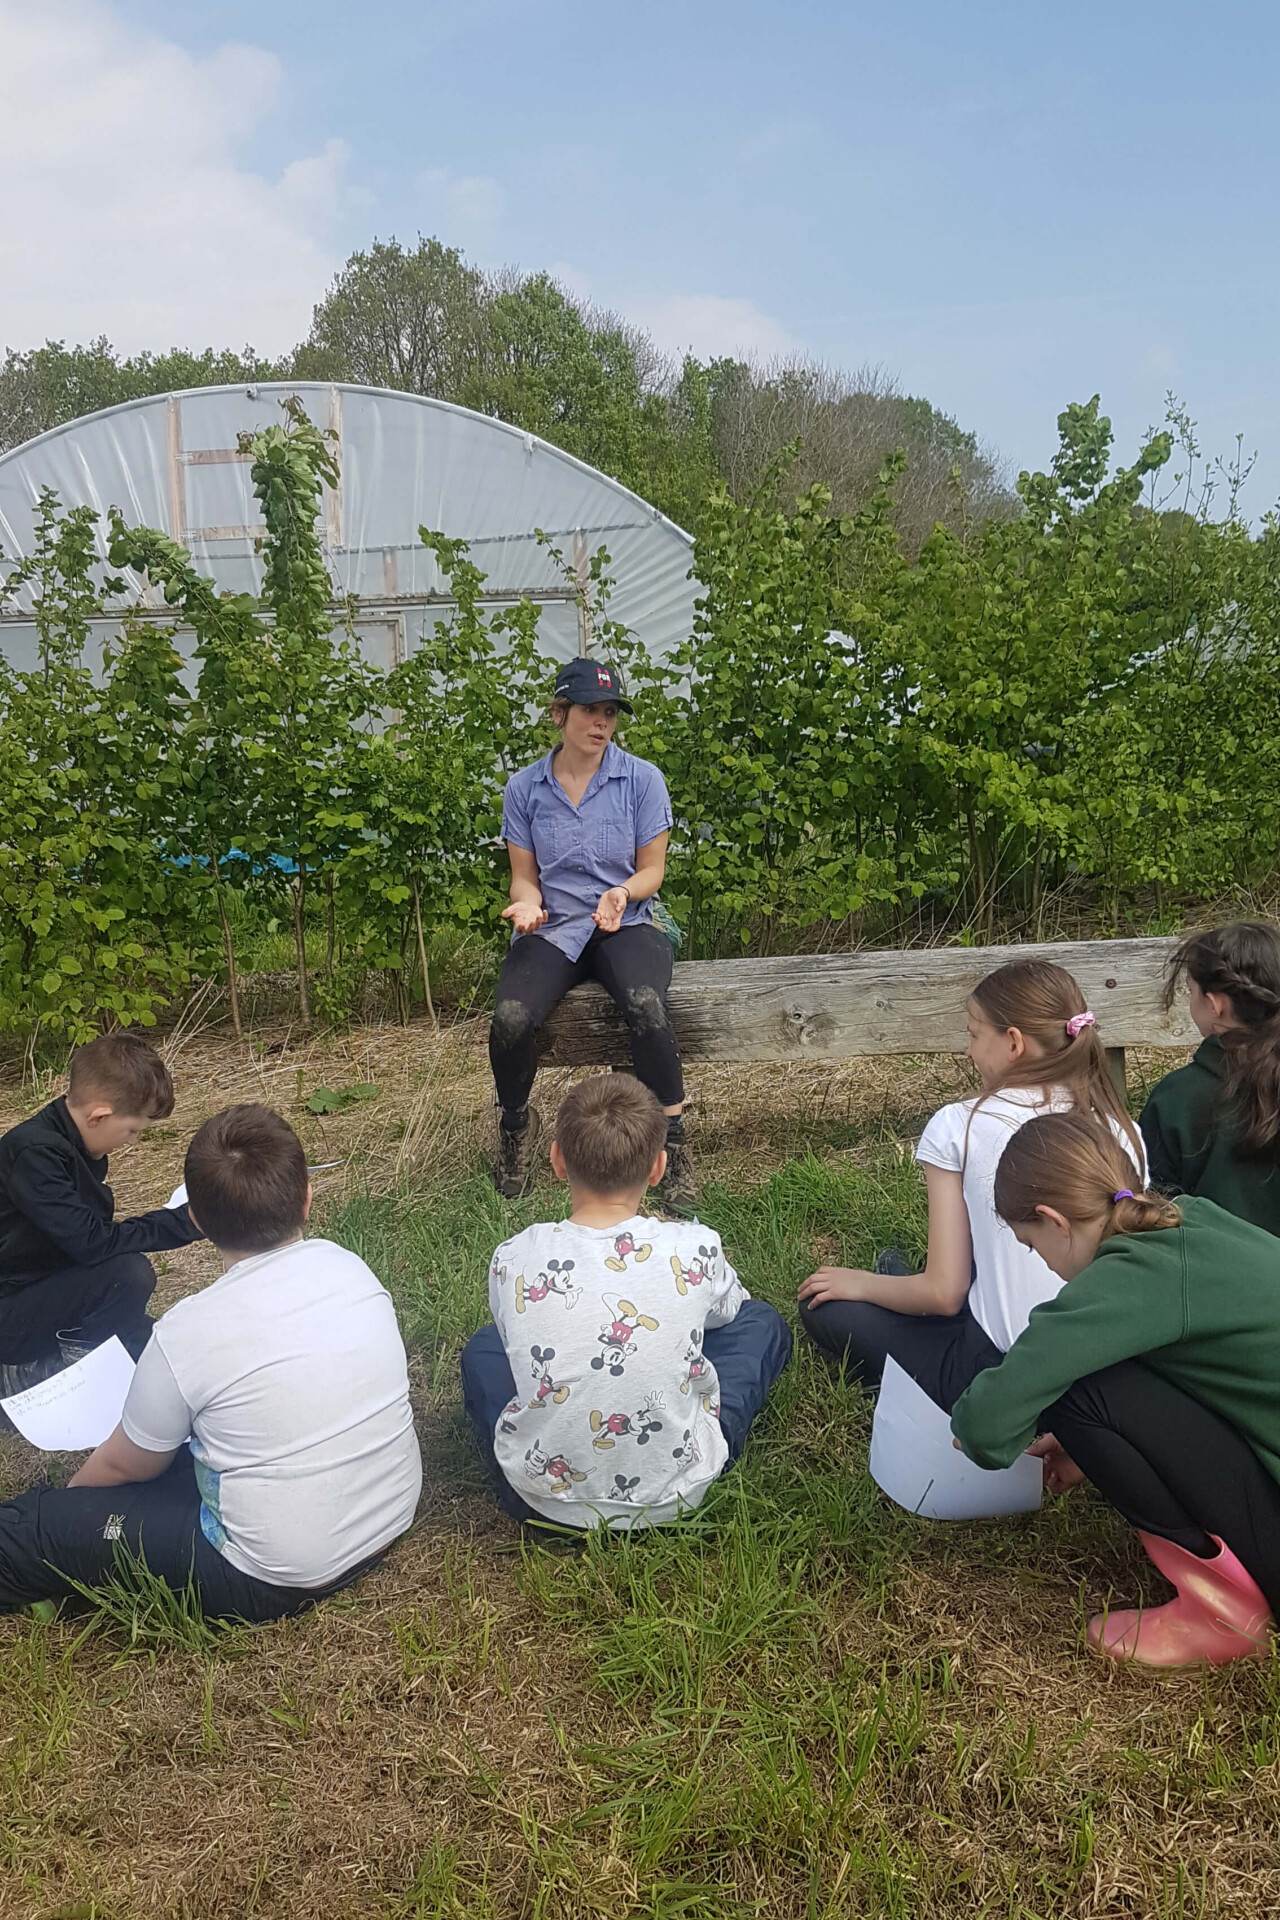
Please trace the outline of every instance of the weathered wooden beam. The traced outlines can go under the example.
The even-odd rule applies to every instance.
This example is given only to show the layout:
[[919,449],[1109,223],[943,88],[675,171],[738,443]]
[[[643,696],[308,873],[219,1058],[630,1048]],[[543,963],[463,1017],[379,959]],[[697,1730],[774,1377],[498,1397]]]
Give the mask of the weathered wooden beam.
[[[966,1046],[965,1001],[979,978],[1010,959],[1042,956],[1073,972],[1098,1020],[1104,1044],[1117,1051],[1127,1046],[1183,1047],[1197,1038],[1182,1005],[1167,1015],[1160,1004],[1162,974],[1173,940],[1143,939],[971,948],[944,948],[676,963],[670,997],[671,1014],[684,1058],[689,1061],[759,1061],[832,1060],[871,1055],[962,1052]],[[629,1059],[624,1025],[601,987],[589,983],[574,989],[552,1016],[544,1032],[544,1059],[552,1065],[623,1064]]]

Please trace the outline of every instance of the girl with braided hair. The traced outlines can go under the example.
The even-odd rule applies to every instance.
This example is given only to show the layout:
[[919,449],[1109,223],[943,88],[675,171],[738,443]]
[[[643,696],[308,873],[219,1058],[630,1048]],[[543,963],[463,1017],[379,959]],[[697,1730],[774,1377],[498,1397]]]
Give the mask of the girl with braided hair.
[[1140,1119],[1154,1184],[1169,1192],[1202,1196],[1280,1236],[1280,931],[1264,922],[1239,922],[1187,936],[1170,957],[1164,1003],[1170,1006],[1183,977],[1188,983],[1190,1016],[1204,1040],[1190,1063],[1163,1078],[1151,1093]]
[[1078,1110],[1034,1118],[1015,1133],[1001,1156],[994,1184],[994,1208],[1022,1245],[1037,1252],[1062,1283],[999,1363],[980,1373],[953,1409],[956,1445],[985,1469],[1009,1465],[1025,1448],[1042,1459],[1049,1490],[1062,1492],[1085,1477],[1135,1528],[1152,1562],[1177,1591],[1163,1607],[1101,1613],[1088,1622],[1089,1645],[1105,1657],[1159,1667],[1216,1664],[1267,1653],[1280,1597],[1280,1262],[1272,1236],[1199,1196],[1175,1201],[1143,1189],[1121,1144],[1096,1118]]

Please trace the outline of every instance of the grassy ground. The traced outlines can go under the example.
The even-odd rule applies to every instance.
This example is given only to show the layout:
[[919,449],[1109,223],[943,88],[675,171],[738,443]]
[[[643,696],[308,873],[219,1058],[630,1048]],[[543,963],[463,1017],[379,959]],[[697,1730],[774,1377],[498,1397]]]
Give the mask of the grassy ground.
[[[865,1475],[867,1406],[802,1345],[744,1459],[687,1527],[568,1552],[526,1547],[488,1498],[457,1407],[456,1350],[482,1313],[488,1253],[506,1231],[563,1204],[551,1188],[517,1210],[500,1206],[480,1165],[486,1093],[480,1032],[467,1026],[444,1038],[377,1030],[300,1050],[284,1035],[239,1054],[209,1035],[176,1040],[180,1111],[115,1170],[122,1206],[162,1201],[193,1122],[231,1098],[268,1097],[291,1113],[313,1156],[344,1160],[322,1197],[321,1228],[360,1250],[395,1292],[409,1348],[428,1479],[416,1530],[358,1590],[278,1628],[215,1632],[181,1609],[120,1604],[89,1621],[0,1620],[0,1914],[7,1920],[234,1920],[250,1915],[348,1920],[680,1920],[1099,1916],[1263,1916],[1280,1908],[1280,1668],[1153,1678],[1101,1668],[1081,1648],[1082,1616],[1109,1594],[1159,1593],[1122,1528],[1085,1493],[1021,1522],[955,1528],[917,1523],[887,1505]],[[817,1259],[922,1241],[921,1186],[899,1143],[963,1078],[951,1063],[882,1063],[872,1068],[703,1073],[696,1091],[706,1208],[750,1288],[786,1306]],[[0,1445],[0,1492],[66,1469],[9,1440]],[[207,1252],[171,1257],[162,1300],[209,1277]],[[360,1083],[380,1092],[335,1115],[310,1113],[310,1094]],[[33,1100],[13,1089],[5,1122]]]

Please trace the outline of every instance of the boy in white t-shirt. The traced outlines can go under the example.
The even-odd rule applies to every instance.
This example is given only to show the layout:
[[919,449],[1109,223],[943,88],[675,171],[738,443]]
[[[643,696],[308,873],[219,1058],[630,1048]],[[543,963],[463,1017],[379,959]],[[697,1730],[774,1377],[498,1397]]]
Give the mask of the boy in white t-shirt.
[[482,1452],[497,1472],[500,1501],[519,1520],[582,1528],[603,1524],[620,1529],[665,1523],[696,1507],[710,1485],[737,1456],[791,1350],[791,1334],[775,1308],[748,1295],[725,1257],[718,1236],[705,1225],[641,1216],[642,1196],[664,1175],[666,1118],[653,1094],[629,1074],[594,1076],[573,1089],[560,1108],[550,1155],[554,1171],[570,1185],[570,1219],[532,1226],[498,1247],[490,1267],[489,1296],[494,1323],[474,1334],[461,1355],[464,1400]]
[[420,1490],[422,1466],[409,1403],[405,1354],[391,1299],[360,1257],[326,1240],[302,1237],[312,1196],[301,1144],[287,1122],[265,1106],[227,1108],[199,1128],[185,1158],[189,1211],[220,1253],[225,1271],[209,1287],[177,1304],[157,1322],[136,1369],[118,1426],[63,1489],[36,1489],[0,1508],[0,1612],[97,1585],[115,1574],[123,1551],[179,1592],[193,1588],[207,1616],[264,1620],[292,1614],[350,1582],[411,1524]]

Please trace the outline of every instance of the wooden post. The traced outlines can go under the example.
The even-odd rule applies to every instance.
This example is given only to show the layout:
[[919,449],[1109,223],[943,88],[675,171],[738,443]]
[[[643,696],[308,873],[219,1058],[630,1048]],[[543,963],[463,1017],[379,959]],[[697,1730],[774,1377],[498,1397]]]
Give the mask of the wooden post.
[[[1068,968],[1098,1016],[1117,1086],[1122,1082],[1125,1047],[1185,1047],[1194,1043],[1194,1029],[1182,1009],[1164,1010],[1159,987],[1173,942],[1155,939],[964,949],[879,950],[675,963],[669,999],[671,1022],[685,1063],[700,1061],[831,1061],[867,1056],[963,1053],[966,1042],[964,1015],[967,998],[983,975],[1010,958],[1045,958]],[[564,1066],[629,1063],[626,1026],[602,987],[589,981],[574,988],[542,1028],[548,1063]]]
[[1105,1050],[1108,1064],[1122,1101],[1127,1101],[1127,1090],[1125,1048],[1121,1046],[1108,1046]]

